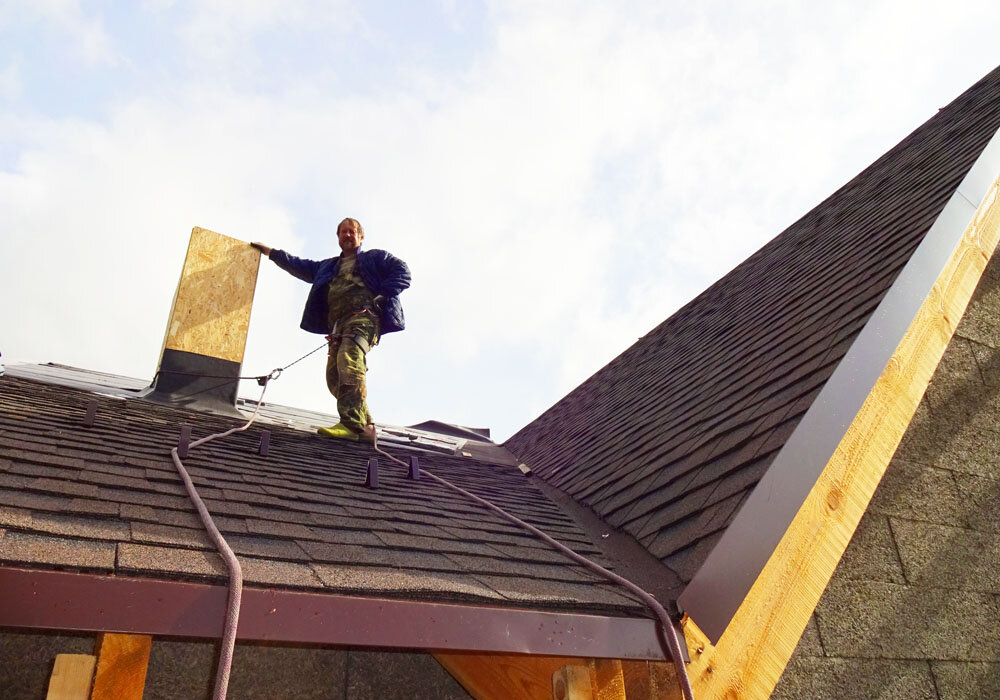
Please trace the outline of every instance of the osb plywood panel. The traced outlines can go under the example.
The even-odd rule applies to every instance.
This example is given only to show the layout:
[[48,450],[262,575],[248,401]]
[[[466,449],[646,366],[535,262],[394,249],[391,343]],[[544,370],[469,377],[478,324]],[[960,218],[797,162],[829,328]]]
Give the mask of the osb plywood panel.
[[192,232],[181,276],[168,323],[164,347],[242,363],[259,266],[260,254],[247,243],[196,226]]

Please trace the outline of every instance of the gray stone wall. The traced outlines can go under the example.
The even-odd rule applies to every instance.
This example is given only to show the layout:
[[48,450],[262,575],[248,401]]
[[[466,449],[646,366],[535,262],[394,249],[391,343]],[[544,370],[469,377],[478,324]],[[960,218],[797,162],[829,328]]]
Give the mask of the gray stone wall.
[[[228,697],[232,700],[274,700],[280,698],[303,700],[389,700],[396,698],[438,700],[467,700],[470,696],[429,654],[419,653],[331,649],[280,645],[241,644],[236,648]],[[0,697],[4,700],[41,700],[45,695],[55,656],[60,653],[93,653],[95,635],[66,635],[8,631],[0,632]],[[210,697],[218,651],[218,643],[154,639],[147,675],[144,700],[198,700]]]
[[991,262],[907,432],[772,697],[786,700],[806,698],[904,700],[1000,699],[1000,262]]

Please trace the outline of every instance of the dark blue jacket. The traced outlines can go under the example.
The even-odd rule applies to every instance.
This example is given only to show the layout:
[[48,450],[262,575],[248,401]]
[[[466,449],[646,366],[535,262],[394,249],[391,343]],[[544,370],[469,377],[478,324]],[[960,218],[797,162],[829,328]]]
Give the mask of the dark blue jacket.
[[[382,250],[358,250],[357,267],[359,275],[372,293],[384,297],[380,317],[380,333],[384,334],[405,329],[403,310],[398,295],[410,285],[410,272],[404,261]],[[270,259],[283,269],[299,279],[312,284],[304,310],[301,326],[306,331],[323,334],[329,333],[327,292],[329,284],[339,272],[340,256],[318,261],[295,257],[282,250],[272,249]]]

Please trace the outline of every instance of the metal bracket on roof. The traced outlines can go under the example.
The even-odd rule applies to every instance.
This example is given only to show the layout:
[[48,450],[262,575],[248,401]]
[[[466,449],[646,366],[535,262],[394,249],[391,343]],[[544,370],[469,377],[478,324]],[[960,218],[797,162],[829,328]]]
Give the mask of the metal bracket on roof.
[[414,480],[419,480],[419,476],[420,470],[417,456],[414,455],[410,457],[409,467],[408,478]]
[[88,428],[93,426],[95,422],[97,409],[97,402],[93,400],[87,402],[85,418],[83,420],[83,425]]
[[260,441],[258,451],[261,456],[267,456],[268,454],[270,439],[270,430],[262,430],[260,436]]
[[177,449],[179,459],[186,459],[191,436],[191,427],[188,425],[181,425],[181,432]]
[[379,488],[378,475],[378,462],[377,458],[370,458],[368,462],[368,467],[365,485],[370,488],[375,489]]

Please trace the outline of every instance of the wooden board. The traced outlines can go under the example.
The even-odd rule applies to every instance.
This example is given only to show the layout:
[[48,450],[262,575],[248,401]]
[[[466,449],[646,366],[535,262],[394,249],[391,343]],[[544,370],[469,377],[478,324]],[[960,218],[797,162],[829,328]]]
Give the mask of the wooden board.
[[515,655],[458,653],[436,653],[435,657],[463,686],[477,700],[601,700],[681,700],[681,694],[672,665],[654,662]]
[[588,665],[585,659],[569,657],[550,657],[506,654],[434,653],[435,657],[476,700],[553,700],[553,674],[566,665]]
[[692,660],[689,670],[696,699],[705,700],[738,698],[762,699],[770,696],[903,435],[1000,239],[1000,181],[994,182],[920,310],[825,469],[715,647],[690,619],[685,622],[685,634]]
[[92,655],[76,654],[58,654],[55,659],[53,670],[50,678],[46,700],[85,700],[89,698],[96,657]]
[[261,254],[247,243],[196,226],[192,231],[186,256],[167,325],[164,348],[194,353],[242,363]]
[[104,633],[98,636],[96,648],[97,654],[97,664],[91,700],[142,700],[149,657],[153,637],[146,635]]

